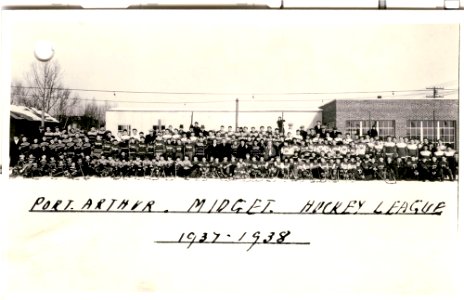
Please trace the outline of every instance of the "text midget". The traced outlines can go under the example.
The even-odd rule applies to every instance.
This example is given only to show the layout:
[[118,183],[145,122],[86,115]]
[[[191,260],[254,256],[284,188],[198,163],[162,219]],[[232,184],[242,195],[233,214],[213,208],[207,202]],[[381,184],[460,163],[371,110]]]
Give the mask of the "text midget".
[[[442,215],[446,206],[445,202],[424,201],[419,199],[406,201],[342,200],[329,201],[309,200],[304,202],[292,203],[293,209],[284,201],[279,202],[273,199],[262,200],[258,199],[247,200],[243,199],[232,200],[226,199],[217,200],[197,199],[186,202],[184,207],[175,209],[159,204],[154,200],[106,199],[65,200],[57,199],[48,199],[44,197],[37,197],[29,211],[34,212],[79,213],[161,213],[166,214],[170,213],[201,214],[245,214],[249,215],[262,214],[292,214],[347,215]],[[285,206],[278,207],[280,203],[285,203]]]

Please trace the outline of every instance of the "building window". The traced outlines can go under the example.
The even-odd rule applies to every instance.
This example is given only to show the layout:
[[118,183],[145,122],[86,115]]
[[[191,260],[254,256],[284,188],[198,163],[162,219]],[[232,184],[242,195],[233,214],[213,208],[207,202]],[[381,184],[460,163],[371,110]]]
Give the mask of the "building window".
[[456,121],[452,120],[439,120],[435,121],[431,120],[425,120],[421,121],[417,120],[408,121],[407,132],[407,137],[410,139],[416,139],[422,141],[426,138],[430,141],[435,142],[439,139],[443,141],[442,142],[450,144],[454,144],[456,136],[455,132],[456,128]]
[[439,139],[444,143],[454,144],[455,142],[455,134],[456,122],[451,120],[444,120],[442,121],[437,121],[438,135],[438,139]]
[[350,136],[357,135],[362,136],[367,134],[368,130],[372,127],[369,125],[369,121],[353,120],[348,120],[350,121],[346,121],[346,133],[350,133],[352,135]]
[[366,120],[347,120],[346,123],[346,132],[352,135],[356,134],[360,136],[364,136],[367,135],[369,130],[370,130],[374,124],[378,133],[378,136],[384,138],[388,136],[395,136],[395,120],[377,120],[379,121],[371,120],[372,121]]
[[128,133],[132,132],[131,131],[131,125],[118,125],[118,132],[123,132],[121,131],[127,130]]
[[426,138],[430,141],[435,141],[437,137],[436,136],[436,125],[437,123],[431,120],[426,120],[428,121],[422,121],[422,140]]
[[356,135],[360,135],[360,131],[361,129],[360,125],[361,121],[355,120],[349,120],[347,121],[346,122],[346,133],[350,133],[352,137],[353,136],[356,134]]
[[395,121],[393,120],[380,120],[378,121],[377,122],[377,129],[379,136],[385,138],[385,137],[390,136],[394,137],[395,135]]
[[407,135],[409,139],[412,139],[421,140],[421,122],[419,121],[408,121],[407,131]]

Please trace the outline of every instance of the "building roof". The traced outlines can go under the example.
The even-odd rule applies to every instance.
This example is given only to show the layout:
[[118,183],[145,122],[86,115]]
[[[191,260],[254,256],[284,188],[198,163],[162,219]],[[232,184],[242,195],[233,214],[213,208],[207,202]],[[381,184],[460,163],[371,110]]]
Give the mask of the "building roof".
[[[41,121],[42,119],[41,117],[42,111],[35,108],[32,108],[24,106],[15,105],[11,105],[10,108],[10,117],[11,117],[15,119],[21,119],[29,121]],[[58,120],[47,113],[44,113],[45,122],[58,123],[60,122]]]
[[393,103],[395,102],[399,102],[420,103],[418,102],[429,103],[448,102],[448,103],[452,102],[456,102],[456,104],[458,103],[458,99],[444,99],[436,98],[438,99],[429,98],[423,99],[425,98],[415,99],[401,99],[377,98],[374,98],[370,99],[335,99],[320,106],[319,108],[322,109],[328,105],[332,105],[338,102],[373,102],[378,101],[384,103],[389,102]]

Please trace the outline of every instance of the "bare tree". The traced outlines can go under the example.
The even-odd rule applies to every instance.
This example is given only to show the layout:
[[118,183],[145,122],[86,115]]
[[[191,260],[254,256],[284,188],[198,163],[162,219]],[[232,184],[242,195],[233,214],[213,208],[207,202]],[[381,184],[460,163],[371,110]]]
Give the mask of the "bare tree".
[[70,91],[68,90],[63,90],[61,94],[57,95],[58,101],[58,102],[54,110],[54,114],[58,116],[67,116],[76,114],[77,106],[81,100],[79,96],[77,95],[70,97]]
[[97,104],[95,99],[91,99],[93,100],[90,102],[85,103],[83,111],[83,115],[89,117],[93,117],[91,118],[98,119],[99,117],[99,107]]
[[82,106],[82,110],[81,115],[91,118],[98,121],[98,124],[101,125],[105,124],[106,112],[106,111],[112,107],[114,106],[107,101],[106,101],[102,104],[97,102],[97,101],[94,97],[91,101],[87,102],[85,102]]
[[11,104],[16,105],[29,106],[33,106],[34,102],[30,96],[29,93],[29,89],[25,87],[24,87],[22,82],[17,80],[12,82],[11,87],[11,95],[10,100]]
[[[80,98],[76,96],[71,99],[71,91],[63,86],[62,77],[63,73],[58,62],[56,60],[45,62],[35,62],[31,64],[31,69],[25,76],[26,87],[20,82],[13,82],[12,87],[12,95],[11,99],[12,103],[33,107],[52,115],[63,115],[68,114],[71,109],[76,105]],[[44,117],[42,114],[42,127],[44,124]]]

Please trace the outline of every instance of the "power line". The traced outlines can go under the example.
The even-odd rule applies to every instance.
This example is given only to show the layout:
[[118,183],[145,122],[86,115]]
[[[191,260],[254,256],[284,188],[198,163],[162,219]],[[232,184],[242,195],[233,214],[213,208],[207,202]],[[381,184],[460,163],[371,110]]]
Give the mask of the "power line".
[[437,92],[440,90],[446,90],[442,87],[439,87],[436,86],[432,87],[428,87],[427,90],[431,91],[432,89],[433,93],[432,95],[428,95],[425,97],[430,98],[443,98],[443,95],[441,95]]
[[[230,100],[221,100],[199,101],[178,101],[178,99],[174,100],[156,101],[151,101],[129,100],[123,100],[105,99],[85,98],[79,98],[79,101],[90,101],[103,102],[124,103],[140,103],[161,104],[187,104],[208,103],[221,103],[230,102]],[[26,96],[15,93],[11,94],[13,95],[22,96],[22,98],[32,99],[30,100],[36,99],[32,96],[28,95]]]
[[[113,99],[107,99],[85,98],[79,98],[79,101],[101,102],[118,103],[148,104],[200,104],[223,103],[230,103],[234,100],[216,100],[194,101],[181,100],[177,99],[160,101],[143,100],[129,100],[121,99],[117,100]],[[258,102],[269,102],[267,103],[276,102],[319,102],[330,101],[334,99],[284,99],[258,99],[248,100],[242,99],[242,101],[251,102],[249,103]],[[395,97],[404,97],[419,96],[424,95],[419,93],[411,93],[413,94],[399,95],[395,95]],[[12,95],[22,96],[22,98],[26,98],[32,100],[36,99],[30,95],[25,96],[17,93],[13,93]],[[367,99],[373,97],[356,97],[356,99]],[[453,93],[447,93],[442,95],[449,95]],[[349,98],[342,98],[345,99],[355,99],[351,97]]]
[[[152,94],[175,95],[327,95],[350,94],[359,94],[390,93],[413,92],[426,92],[427,89],[398,90],[369,91],[350,91],[328,92],[293,92],[271,93],[256,93],[250,92],[246,93],[242,92],[236,93],[210,92],[178,92],[156,91],[144,91],[122,90],[89,89],[71,88],[54,88],[60,90],[65,90],[87,92],[117,93],[140,94]],[[18,88],[35,89],[40,87],[34,86],[22,86],[12,85],[13,88]],[[445,90],[457,90],[455,89],[442,89]]]

